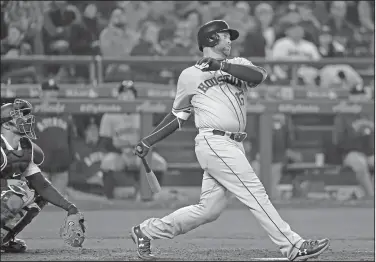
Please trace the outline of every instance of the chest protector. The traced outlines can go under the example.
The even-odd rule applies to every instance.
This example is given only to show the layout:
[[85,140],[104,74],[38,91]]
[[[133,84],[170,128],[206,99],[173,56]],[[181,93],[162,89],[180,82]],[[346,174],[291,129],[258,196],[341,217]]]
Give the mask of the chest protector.
[[[1,179],[8,179],[13,178],[13,174],[21,174],[25,172],[31,161],[33,156],[32,144],[30,140],[23,136],[20,140],[21,150],[8,150],[5,143],[1,137],[1,151],[2,149],[1,156]],[[21,176],[18,177],[21,178]]]

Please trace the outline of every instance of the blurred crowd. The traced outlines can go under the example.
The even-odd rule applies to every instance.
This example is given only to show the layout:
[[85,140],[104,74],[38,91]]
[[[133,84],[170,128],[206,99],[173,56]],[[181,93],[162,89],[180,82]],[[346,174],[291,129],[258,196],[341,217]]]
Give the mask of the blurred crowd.
[[[213,19],[225,19],[230,26],[240,31],[240,38],[233,43],[233,56],[254,57],[262,57],[268,59],[306,60],[311,61],[329,57],[368,57],[374,55],[374,1],[210,1],[2,1],[1,55],[8,57],[32,54],[61,55],[98,55],[115,57],[128,56],[201,56],[196,40],[197,31],[200,25]],[[52,65],[39,69],[29,65],[2,65],[3,78],[22,76],[23,81],[34,81],[38,75],[64,80],[84,81],[88,79],[89,71],[87,66],[68,66]],[[134,80],[164,82],[176,78],[177,72],[144,68],[140,65],[130,67],[126,64],[110,64],[105,67],[105,80],[118,81],[128,75]],[[281,66],[272,68],[271,81],[291,79],[290,69]],[[305,76],[304,82],[318,81],[318,72],[305,66],[300,73]]]

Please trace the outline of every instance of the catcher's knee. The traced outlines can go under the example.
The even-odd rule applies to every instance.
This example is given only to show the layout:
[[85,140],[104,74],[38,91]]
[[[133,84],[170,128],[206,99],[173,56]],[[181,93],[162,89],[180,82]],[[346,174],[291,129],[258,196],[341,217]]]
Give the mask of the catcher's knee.
[[1,232],[2,243],[5,243],[12,239],[24,229],[40,212],[44,206],[43,204],[41,208],[38,203],[33,203],[23,208],[19,211],[18,211],[15,217],[7,222],[6,224],[2,225]]
[[23,207],[24,203],[24,202],[21,195],[17,194],[13,191],[12,190],[8,190],[1,193],[1,219],[3,222],[3,216],[7,216],[8,213],[15,214]]

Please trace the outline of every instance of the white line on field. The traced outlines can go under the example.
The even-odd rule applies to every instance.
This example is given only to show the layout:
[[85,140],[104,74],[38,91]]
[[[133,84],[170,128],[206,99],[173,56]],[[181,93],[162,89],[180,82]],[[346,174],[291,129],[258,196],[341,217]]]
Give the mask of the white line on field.
[[249,260],[251,261],[290,261],[286,258],[253,258],[251,259]]

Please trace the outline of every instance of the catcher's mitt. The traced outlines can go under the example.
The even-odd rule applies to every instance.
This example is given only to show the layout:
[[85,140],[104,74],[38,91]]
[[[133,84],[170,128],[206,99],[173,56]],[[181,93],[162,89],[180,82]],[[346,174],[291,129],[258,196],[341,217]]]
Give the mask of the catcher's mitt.
[[82,213],[75,213],[77,214],[73,214],[66,217],[64,222],[61,228],[60,229],[60,235],[64,242],[73,247],[82,247],[82,243],[84,242],[85,238],[85,232],[84,217]]

